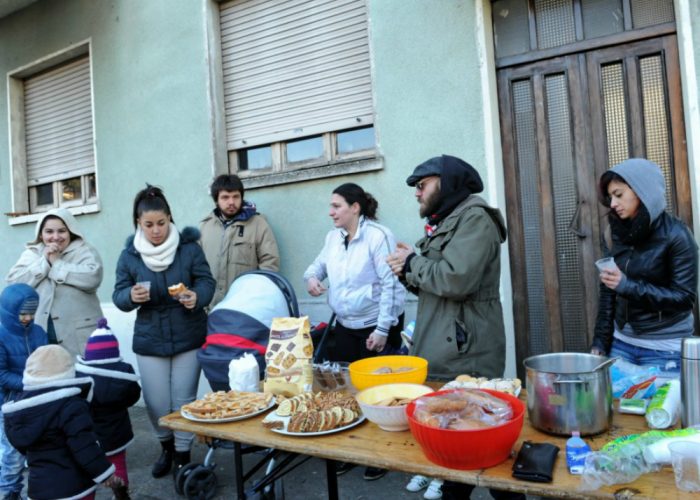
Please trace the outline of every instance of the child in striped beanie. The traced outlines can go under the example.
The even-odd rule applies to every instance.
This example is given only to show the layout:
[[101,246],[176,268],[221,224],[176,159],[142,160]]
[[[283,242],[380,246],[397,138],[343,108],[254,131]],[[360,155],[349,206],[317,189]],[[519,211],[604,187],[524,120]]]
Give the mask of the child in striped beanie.
[[84,357],[79,357],[75,368],[79,376],[90,376],[94,381],[94,391],[90,409],[98,439],[107,457],[116,467],[115,475],[121,479],[124,484],[112,489],[116,499],[128,499],[128,477],[126,461],[126,449],[133,440],[134,436],[128,412],[128,408],[139,400],[141,392],[138,382],[139,378],[130,364],[123,361],[120,355],[118,340],[109,327],[105,318],[101,318],[97,324],[97,328],[87,340]]

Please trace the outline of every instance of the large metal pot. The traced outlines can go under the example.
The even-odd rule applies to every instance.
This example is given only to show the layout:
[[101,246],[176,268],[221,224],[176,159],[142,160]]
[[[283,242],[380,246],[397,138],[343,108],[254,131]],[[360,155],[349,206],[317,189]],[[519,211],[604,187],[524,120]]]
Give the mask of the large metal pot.
[[617,359],[583,353],[553,353],[529,357],[523,361],[526,371],[527,405],[530,423],[536,428],[545,432],[560,435],[569,435],[574,431],[578,431],[583,435],[591,435],[601,433],[610,427],[613,415],[611,383],[609,366]]

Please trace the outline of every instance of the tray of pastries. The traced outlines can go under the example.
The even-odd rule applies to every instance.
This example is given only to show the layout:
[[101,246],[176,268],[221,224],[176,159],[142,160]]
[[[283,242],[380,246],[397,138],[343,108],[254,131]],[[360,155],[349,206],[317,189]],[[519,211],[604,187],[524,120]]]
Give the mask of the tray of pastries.
[[282,434],[298,436],[316,436],[339,432],[352,428],[364,421],[365,419],[355,398],[350,394],[340,391],[314,393],[308,392],[280,401],[277,410],[267,415],[263,421],[263,425],[274,432]]
[[197,422],[206,422],[220,423],[246,419],[261,414],[274,406],[276,401],[273,395],[269,393],[235,391],[219,391],[206,394],[203,398],[182,406],[181,415],[186,419]]

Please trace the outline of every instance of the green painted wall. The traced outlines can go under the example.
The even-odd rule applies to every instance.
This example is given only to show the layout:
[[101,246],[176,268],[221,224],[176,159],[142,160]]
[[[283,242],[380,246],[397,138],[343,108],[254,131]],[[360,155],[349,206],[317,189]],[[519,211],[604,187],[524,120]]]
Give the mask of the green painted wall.
[[445,153],[461,156],[478,168],[483,163],[482,118],[474,29],[464,29],[474,24],[473,2],[462,1],[386,0],[369,0],[370,42],[372,56],[376,119],[375,123],[380,149],[385,161],[385,169],[377,173],[345,176],[284,186],[273,189],[251,191],[249,197],[257,202],[261,210],[269,215],[283,250],[282,265],[302,300],[307,297],[301,276],[306,267],[320,251],[326,232],[333,227],[327,213],[332,189],[344,182],[357,182],[379,200],[379,221],[393,230],[398,239],[413,243],[421,236],[423,224],[419,217],[413,190],[404,181],[417,164],[433,156]]
[[[13,70],[87,39],[91,41],[98,193],[102,210],[97,214],[85,215],[78,218],[88,240],[98,248],[105,264],[105,280],[100,290],[102,301],[110,301],[116,261],[126,238],[132,230],[131,215],[133,196],[148,182],[162,186],[171,201],[175,219],[179,225],[195,224],[208,208],[207,187],[214,167],[206,83],[208,68],[204,53],[205,39],[203,16],[205,1],[150,0],[146,2],[124,1],[61,0],[37,3],[0,20],[0,74],[4,75]],[[6,82],[4,78],[0,82],[0,147],[0,212],[11,212],[9,176]],[[5,276],[34,229],[34,224],[10,227],[3,224],[0,228],[0,236],[5,243],[0,249],[0,275]]]
[[[206,10],[215,6],[206,0],[165,0],[100,2],[64,0],[38,3],[0,20],[0,72],[6,73],[82,40],[91,39],[100,213],[78,217],[89,240],[100,250],[105,264],[105,280],[99,294],[104,302],[110,301],[114,267],[126,236],[131,232],[131,199],[146,181],[163,187],[169,197],[177,225],[194,224],[212,207],[206,191],[213,171],[214,154],[211,112],[207,94]],[[307,298],[300,275],[321,248],[325,233],[332,227],[327,213],[332,188],[349,180],[361,184],[380,201],[380,220],[394,230],[398,238],[413,243],[422,233],[413,191],[404,181],[417,163],[443,152],[464,157],[485,175],[478,61],[474,28],[474,4],[467,1],[369,0],[369,9],[377,133],[385,168],[380,172],[339,177],[248,191],[247,198],[256,202],[273,226],[282,250],[282,270],[291,280],[302,300]],[[3,276],[16,259],[33,230],[33,224],[0,228],[0,234],[8,244],[0,248],[0,272]],[[0,207],[3,212],[11,211],[6,120],[0,120]],[[7,116],[6,99],[1,99],[0,115]],[[5,80],[0,89],[6,94]]]

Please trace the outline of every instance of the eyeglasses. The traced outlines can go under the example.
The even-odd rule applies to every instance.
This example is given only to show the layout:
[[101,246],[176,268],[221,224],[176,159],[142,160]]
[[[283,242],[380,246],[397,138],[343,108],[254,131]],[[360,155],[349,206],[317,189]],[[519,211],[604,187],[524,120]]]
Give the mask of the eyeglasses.
[[415,187],[417,191],[423,191],[429,181],[433,180],[439,177],[435,176],[432,176],[423,179],[419,181],[415,184]]

